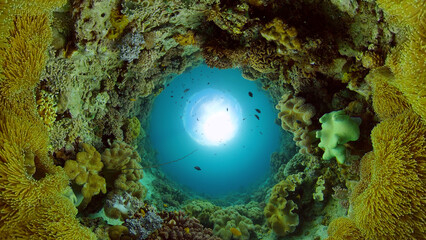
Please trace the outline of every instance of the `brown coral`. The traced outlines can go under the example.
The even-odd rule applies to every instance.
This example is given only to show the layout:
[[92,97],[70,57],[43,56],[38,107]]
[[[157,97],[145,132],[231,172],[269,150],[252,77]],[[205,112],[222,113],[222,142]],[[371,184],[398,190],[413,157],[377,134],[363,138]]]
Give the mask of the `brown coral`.
[[69,160],[65,162],[64,169],[70,179],[75,181],[75,183],[79,185],[83,185],[81,191],[84,197],[84,204],[90,203],[91,198],[101,192],[105,194],[106,192],[106,183],[104,178],[98,175],[102,169],[103,165],[100,154],[94,147],[88,144],[82,143],[84,151],[77,153],[76,160]]
[[221,239],[213,235],[212,230],[208,228],[204,228],[199,222],[196,218],[191,218],[187,216],[182,212],[163,212],[158,214],[163,220],[162,227],[152,234],[147,238],[148,240],[161,239],[179,240],[182,239],[194,240],[198,239],[213,240],[217,240]]

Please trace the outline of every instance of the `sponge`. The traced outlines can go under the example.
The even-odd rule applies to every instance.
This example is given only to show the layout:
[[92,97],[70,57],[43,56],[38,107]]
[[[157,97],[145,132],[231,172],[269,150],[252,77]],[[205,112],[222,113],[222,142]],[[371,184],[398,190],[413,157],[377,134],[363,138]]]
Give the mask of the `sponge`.
[[355,141],[359,139],[360,133],[359,126],[361,122],[360,118],[349,117],[343,110],[338,111],[334,111],[323,115],[319,120],[320,123],[322,123],[322,130],[316,132],[316,137],[321,139],[321,140],[318,146],[324,150],[323,159],[325,160],[329,160],[334,157],[336,157],[337,162],[341,164],[345,163],[346,155],[346,149],[344,144],[350,141]]

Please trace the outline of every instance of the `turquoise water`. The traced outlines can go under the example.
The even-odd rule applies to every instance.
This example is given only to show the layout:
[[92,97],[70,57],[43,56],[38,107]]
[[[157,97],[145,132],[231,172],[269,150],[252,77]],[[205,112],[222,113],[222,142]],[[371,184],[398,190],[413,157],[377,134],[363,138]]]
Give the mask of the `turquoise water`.
[[[183,159],[173,163],[164,165],[160,167],[169,178],[196,192],[216,196],[238,191],[244,191],[254,184],[264,181],[269,174],[270,155],[280,147],[280,127],[274,123],[277,113],[267,92],[258,87],[255,82],[244,79],[238,69],[219,70],[210,68],[204,64],[174,78],[172,82],[155,99],[147,132],[153,146],[157,153],[159,164],[169,162],[191,154]],[[208,124],[204,123],[202,112],[217,108],[219,112],[219,117]],[[211,101],[208,99],[220,99],[214,107],[207,105],[209,110],[199,110],[201,103]],[[227,141],[228,135],[222,138],[215,135],[222,133],[226,135],[233,131],[234,135]],[[214,140],[210,141],[202,138],[205,134],[213,136]],[[225,118],[229,118],[228,122],[220,122]],[[249,91],[254,95],[249,97]]]

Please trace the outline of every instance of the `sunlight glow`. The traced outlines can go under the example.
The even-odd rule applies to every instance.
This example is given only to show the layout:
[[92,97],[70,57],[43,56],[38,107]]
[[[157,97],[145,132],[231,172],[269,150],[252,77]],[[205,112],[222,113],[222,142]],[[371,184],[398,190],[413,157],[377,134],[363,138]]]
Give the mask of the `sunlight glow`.
[[191,97],[191,102],[194,104],[188,104],[186,111],[188,112],[189,116],[185,118],[184,122],[185,128],[192,138],[202,145],[206,145],[217,146],[225,143],[235,137],[239,127],[241,116],[241,110],[239,105],[233,97],[225,94],[217,90],[208,89],[207,91],[203,91]]

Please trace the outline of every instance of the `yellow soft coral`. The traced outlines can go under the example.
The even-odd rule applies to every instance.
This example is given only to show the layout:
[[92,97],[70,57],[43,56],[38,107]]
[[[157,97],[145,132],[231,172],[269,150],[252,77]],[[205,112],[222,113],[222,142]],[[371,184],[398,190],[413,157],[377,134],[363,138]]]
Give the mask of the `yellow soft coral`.
[[79,185],[84,185],[81,191],[85,199],[84,202],[86,205],[90,201],[93,196],[99,194],[102,190],[102,193],[106,194],[106,183],[104,178],[98,175],[103,168],[103,164],[101,161],[101,157],[100,153],[96,151],[94,147],[88,144],[83,143],[82,146],[84,151],[78,153],[76,159],[77,160],[68,160],[65,164],[64,169],[70,179],[75,181],[75,183]]
[[114,9],[111,11],[110,20],[112,26],[108,31],[107,35],[105,36],[109,39],[117,39],[122,33],[126,27],[129,23],[127,16],[122,14],[119,9]]
[[107,179],[113,182],[114,187],[118,190],[122,191],[126,191],[130,193],[134,196],[138,198],[143,198],[145,193],[145,189],[139,181],[143,176],[142,166],[138,163],[142,160],[133,147],[123,142],[119,141],[115,141],[110,148],[106,149],[102,154],[102,160],[105,164],[105,168],[108,170],[105,174],[112,174]]
[[364,239],[361,234],[359,230],[360,229],[357,229],[354,223],[349,219],[344,217],[340,217],[331,222],[328,228],[328,233],[331,237],[327,238],[327,240],[362,240]]
[[40,116],[40,117],[47,126],[50,127],[56,119],[57,113],[56,115],[57,107],[57,103],[55,102],[53,94],[49,94],[48,92],[42,90],[36,102],[37,102],[37,109]]
[[375,70],[371,72],[366,76],[366,80],[372,85],[373,89],[373,94],[372,98],[373,102],[373,108],[379,119],[383,120],[390,117],[393,117],[406,110],[409,109],[409,104],[406,99],[403,95],[397,88],[387,83],[395,80],[393,75],[388,68],[384,67]]
[[275,108],[280,111],[277,116],[281,119],[282,124],[281,125],[283,129],[292,132],[294,136],[293,140],[295,141],[297,146],[300,147],[300,153],[308,153],[312,151],[311,144],[315,139],[314,133],[310,133],[308,128],[312,123],[311,119],[315,114],[315,108],[311,104],[305,103],[304,99],[299,97],[295,97],[290,94],[284,94],[279,102]]
[[195,35],[194,37],[194,32],[191,30],[187,30],[189,31],[185,34],[184,35],[180,34],[174,35],[173,37],[176,42],[183,46],[192,45],[196,44]]
[[0,94],[4,96],[15,96],[24,91],[28,91],[34,88],[38,82],[39,74],[44,66],[46,55],[44,50],[40,51],[42,49],[46,49],[50,42],[50,31],[48,23],[48,19],[46,15],[41,15],[39,16],[28,16],[16,18],[14,22],[17,27],[11,31],[9,47],[6,49],[0,49],[0,55],[2,55],[2,60],[3,76],[0,82]]
[[289,50],[301,50],[301,44],[297,36],[297,30],[293,27],[291,27],[278,18],[274,18],[271,22],[267,23],[261,31],[261,35],[268,41],[275,41],[278,46],[278,53],[283,54]]
[[386,119],[374,128],[371,135],[374,149],[374,157],[369,165],[371,178],[368,184],[364,183],[364,191],[358,190],[357,196],[352,197],[352,203],[353,209],[351,217],[356,225],[367,239],[424,239],[424,225],[426,218],[424,199],[426,192],[425,182],[426,178],[425,166],[426,162],[426,126],[417,115],[409,110],[393,118]]
[[[90,230],[81,226],[76,218],[77,211],[70,200],[61,194],[66,192],[68,184],[68,179],[61,167],[55,167],[52,161],[48,161],[46,153],[47,143],[47,134],[45,129],[39,127],[32,122],[5,111],[0,111],[0,236],[5,239],[72,239],[77,237],[81,239],[95,239]],[[31,155],[35,161],[36,171],[28,171],[26,164]]]
[[269,200],[264,209],[264,213],[267,220],[268,224],[275,233],[279,236],[284,236],[294,231],[296,227],[299,223],[299,218],[297,214],[292,211],[297,209],[297,205],[291,200],[287,200],[289,190],[290,191],[295,191],[296,185],[295,181],[291,181],[290,176],[285,180],[283,180],[274,186],[272,190],[271,196]]
[[49,1],[0,1],[0,126],[0,238],[5,239],[95,239],[94,234],[87,228],[81,226],[76,218],[77,211],[70,200],[64,195],[68,186],[68,178],[62,168],[55,166],[47,154],[48,137],[46,128],[37,115],[33,92],[44,64],[46,48],[50,42],[50,31],[47,14],[53,8],[62,5],[64,1],[47,0]]

